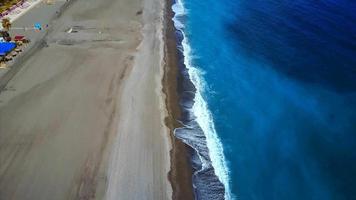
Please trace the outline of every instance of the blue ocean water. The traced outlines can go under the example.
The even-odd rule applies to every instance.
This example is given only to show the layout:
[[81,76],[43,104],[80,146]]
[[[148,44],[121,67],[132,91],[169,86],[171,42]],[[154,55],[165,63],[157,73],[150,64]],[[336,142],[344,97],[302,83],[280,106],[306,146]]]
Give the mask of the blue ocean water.
[[[356,199],[356,1],[347,0],[212,0],[178,0],[173,8],[176,13],[175,25],[183,33],[177,33],[178,37],[184,38],[180,48],[184,54],[182,61],[187,68],[186,73],[195,87],[193,101],[196,105],[184,106],[191,112],[185,131],[178,130],[176,134],[196,150],[197,156],[192,157],[204,160],[200,166],[210,172],[203,176],[194,177],[198,199],[218,199],[224,196],[201,196],[207,191],[224,193],[225,198],[248,200],[253,199],[281,200],[320,199],[326,200],[331,199],[345,200]],[[207,177],[213,171],[224,188],[218,184],[210,185]],[[194,135],[194,125],[188,125],[194,120],[206,136]],[[205,189],[198,189],[204,186],[204,180],[207,185]],[[214,186],[221,189],[214,190]],[[200,167],[195,167],[198,172]]]

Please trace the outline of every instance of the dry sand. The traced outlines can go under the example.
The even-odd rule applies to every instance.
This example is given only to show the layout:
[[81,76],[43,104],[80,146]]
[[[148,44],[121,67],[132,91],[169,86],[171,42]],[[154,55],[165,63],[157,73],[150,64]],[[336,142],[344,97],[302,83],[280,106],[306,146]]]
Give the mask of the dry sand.
[[[14,75],[0,94],[0,200],[23,199],[47,200],[70,199],[171,199],[172,190],[167,178],[170,165],[168,129],[164,125],[165,109],[161,81],[163,73],[163,49],[162,32],[163,0],[76,0],[53,24],[52,29],[45,39],[48,46],[40,49],[22,63],[19,71]],[[71,28],[76,31],[70,33],[65,32]]]

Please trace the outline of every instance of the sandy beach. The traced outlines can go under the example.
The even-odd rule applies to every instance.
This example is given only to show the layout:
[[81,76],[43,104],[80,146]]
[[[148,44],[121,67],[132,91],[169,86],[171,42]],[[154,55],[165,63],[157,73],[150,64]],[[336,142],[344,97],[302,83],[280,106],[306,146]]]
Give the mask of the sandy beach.
[[[50,17],[50,28],[43,38],[35,40],[44,44],[38,46],[27,56],[15,63],[16,71],[9,75],[0,94],[0,199],[34,199],[38,200],[77,199],[172,199],[172,187],[169,181],[171,140],[170,129],[164,124],[167,113],[162,84],[165,63],[164,58],[163,21],[165,1],[161,0],[73,0],[68,7],[55,17]],[[42,17],[50,15],[46,11],[34,13],[30,11],[16,22],[21,24],[24,16]]]

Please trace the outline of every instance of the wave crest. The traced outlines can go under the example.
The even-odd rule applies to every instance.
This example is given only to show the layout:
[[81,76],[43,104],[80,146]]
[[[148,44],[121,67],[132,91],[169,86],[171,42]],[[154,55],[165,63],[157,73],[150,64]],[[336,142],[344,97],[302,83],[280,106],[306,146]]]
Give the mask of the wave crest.
[[192,156],[192,165],[194,170],[193,179],[193,183],[196,199],[231,199],[231,194],[229,184],[229,177],[228,170],[223,152],[223,148],[215,129],[212,115],[208,108],[208,106],[202,95],[206,87],[202,78],[202,72],[191,64],[191,49],[188,40],[184,32],[184,19],[187,13],[182,0],[176,0],[172,7],[172,9],[175,14],[173,19],[178,41],[177,47],[180,52],[180,71],[183,78],[180,93],[180,104],[182,108],[182,122],[184,127],[175,129],[175,136],[180,139],[196,151]]

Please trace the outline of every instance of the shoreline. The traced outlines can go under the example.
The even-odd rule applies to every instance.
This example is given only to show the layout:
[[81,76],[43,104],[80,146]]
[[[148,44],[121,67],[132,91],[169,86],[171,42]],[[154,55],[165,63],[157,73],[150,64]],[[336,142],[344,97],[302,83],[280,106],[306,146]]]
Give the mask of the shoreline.
[[178,94],[178,100],[181,111],[181,116],[179,120],[182,126],[175,129],[175,137],[177,137],[192,149],[190,158],[191,166],[193,170],[192,180],[194,192],[196,199],[230,199],[229,194],[228,179],[222,147],[216,133],[211,115],[206,102],[203,97],[203,93],[204,87],[202,78],[200,74],[200,70],[191,65],[191,48],[189,44],[189,38],[187,38],[184,32],[185,28],[184,18],[187,17],[188,13],[182,0],[177,0],[171,8],[175,14],[173,18],[174,26],[176,31],[179,75]]
[[181,111],[179,105],[179,98],[177,89],[179,72],[178,65],[178,56],[177,43],[173,21],[174,14],[172,8],[173,0],[165,0],[164,27],[164,58],[165,62],[164,71],[164,75],[162,80],[163,92],[166,96],[165,101],[168,116],[165,119],[165,123],[168,128],[170,133],[169,136],[171,141],[172,147],[170,151],[171,166],[168,175],[168,177],[173,189],[172,198],[174,200],[179,199],[183,199],[187,200],[194,199],[194,195],[192,181],[192,168],[189,155],[190,155],[192,150],[190,147],[174,136],[174,130],[182,125],[178,123],[178,120],[181,116]]

